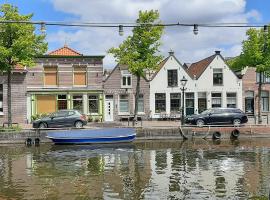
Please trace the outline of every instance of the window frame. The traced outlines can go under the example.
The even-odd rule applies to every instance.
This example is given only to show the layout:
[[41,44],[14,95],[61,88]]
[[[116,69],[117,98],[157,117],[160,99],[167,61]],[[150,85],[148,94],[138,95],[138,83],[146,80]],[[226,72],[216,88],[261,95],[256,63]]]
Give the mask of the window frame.
[[[72,94],[72,109],[77,110],[77,109],[74,108],[74,101],[81,101],[82,105],[82,110],[78,110],[80,111],[83,113],[84,109],[83,95],[81,94]],[[81,98],[74,99],[74,97],[78,97],[81,96]]]
[[[221,68],[213,68],[213,85],[216,86],[222,86],[224,83],[223,69]],[[215,83],[216,78],[217,79],[220,79],[221,78],[221,83]],[[214,76],[217,75],[221,75],[221,77],[216,77]],[[219,70],[219,72],[216,71]]]
[[[88,84],[88,78],[87,73],[88,75],[87,70],[87,66],[81,66],[73,65],[73,86],[76,87],[86,87]],[[85,75],[85,84],[83,85],[76,85],[75,82],[75,74],[81,74],[79,73],[84,73]],[[80,70],[83,69],[85,70]]]
[[[118,105],[118,111],[119,115],[129,115],[130,113],[130,107],[129,102],[130,104],[129,98],[129,94],[119,94],[118,99],[118,103],[119,107]],[[127,111],[122,112],[121,109],[121,101],[124,101],[122,100],[127,100]],[[121,99],[121,96],[125,96],[128,98],[124,99]]]
[[[127,70],[121,70],[121,88],[132,88],[132,74]],[[128,79],[130,79],[130,86],[128,83]],[[124,85],[124,79],[125,77],[125,82],[126,82]]]
[[[155,113],[167,112],[166,111],[166,93],[155,93]],[[161,109],[163,110],[157,110],[157,100],[160,101],[164,101],[164,108]],[[163,98],[161,99],[162,98],[159,99],[158,100],[156,95],[164,95],[164,100]]]
[[[43,66],[43,83],[44,87],[58,87],[59,83],[59,79],[58,66]],[[46,74],[55,74],[56,78],[56,83],[55,85],[51,84],[50,85],[46,84]],[[55,71],[54,71],[51,69],[55,68]],[[46,68],[49,69],[51,70],[45,70]]]
[[[226,104],[227,108],[237,108],[237,92],[227,92],[226,95]],[[235,99],[235,106],[236,107],[228,107],[228,105],[234,105],[234,104],[228,104],[229,101],[227,100],[233,100],[231,99]],[[235,97],[228,97],[228,94],[235,94]]]
[[[100,106],[99,103],[100,105],[99,99],[99,95],[97,94],[88,94],[88,113],[92,115],[98,115],[100,111],[99,106]],[[97,108],[97,112],[90,112],[90,101],[96,101],[97,105],[96,104]],[[93,99],[95,98],[91,98],[89,97],[94,96],[97,98]]]
[[[261,97],[261,106],[262,112],[269,112],[269,91],[266,90],[262,90]],[[265,107],[266,104],[267,109],[264,109]],[[266,95],[264,96],[263,94],[267,94],[267,97]]]
[[[222,92],[212,92],[211,95],[211,108],[220,108],[224,105],[222,105],[222,101],[223,97],[222,96]],[[220,99],[220,107],[213,107],[213,99]],[[220,94],[220,97],[213,97],[213,94]]]
[[3,84],[0,84],[0,115],[4,115],[3,105],[4,99],[3,100],[4,97],[4,93],[3,95],[4,91],[4,87]]
[[[173,112],[180,112],[181,110],[181,93],[170,93],[170,111]],[[173,110],[172,107],[172,100],[179,100],[179,101],[178,104],[179,102],[178,110]],[[176,97],[174,97],[172,98],[173,95],[178,95],[177,99]]]
[[[178,70],[176,69],[168,69],[167,72],[167,83],[168,87],[178,87]],[[176,75],[175,73],[176,71]]]
[[[144,114],[145,112],[144,99],[144,94],[139,94],[138,107],[138,114]],[[142,104],[143,108],[142,111],[139,111],[140,100],[141,102],[142,100]],[[135,107],[135,104],[134,105]]]
[[[62,110],[66,110],[68,107],[68,101],[67,94],[58,94],[57,97],[57,112]],[[65,101],[66,105],[66,108],[63,108],[59,109],[59,101]],[[64,98],[59,98],[59,96],[66,96],[65,100]]]

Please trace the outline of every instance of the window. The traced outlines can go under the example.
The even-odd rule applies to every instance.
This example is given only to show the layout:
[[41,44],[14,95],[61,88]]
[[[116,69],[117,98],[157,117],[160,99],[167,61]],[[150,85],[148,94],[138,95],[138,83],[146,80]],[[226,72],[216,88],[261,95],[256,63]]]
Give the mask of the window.
[[262,111],[269,111],[269,92],[267,91],[262,91],[261,95],[262,101],[261,100],[262,106]]
[[245,94],[245,112],[250,114],[254,114],[254,92],[252,91],[246,91]]
[[77,110],[83,113],[83,99],[82,95],[73,95],[73,109]]
[[129,96],[127,95],[120,95],[119,98],[119,112],[122,113],[129,113]]
[[47,86],[57,86],[58,84],[58,78],[57,67],[53,66],[49,66],[51,67],[44,67],[44,85]]
[[[270,83],[270,76],[265,73],[261,73],[261,82],[264,83]],[[260,73],[257,72],[256,75],[256,82],[259,83],[260,79]]]
[[140,113],[144,113],[144,98],[143,94],[141,94],[139,95],[138,106],[138,112]]
[[227,107],[230,108],[236,108],[236,104],[237,100],[236,97],[236,93],[227,93]]
[[186,93],[186,97],[185,95],[186,101],[185,99],[186,105],[186,115],[189,115],[194,114],[194,93]]
[[177,70],[168,70],[168,86],[170,87],[174,87],[178,86],[178,77]]
[[122,76],[121,85],[122,88],[131,88],[132,84],[132,76],[128,70],[122,70],[121,73]]
[[166,111],[166,94],[164,93],[156,93],[155,96],[155,112],[158,113],[164,111]]
[[3,84],[0,84],[0,114],[3,114]]
[[170,96],[170,105],[171,111],[180,111],[181,103],[181,94],[179,93],[171,93]]
[[58,95],[58,110],[67,109],[67,100],[66,95]]
[[98,106],[99,108],[99,102],[98,95],[89,95],[88,100],[89,98],[89,113],[98,113],[99,111]]
[[212,96],[212,108],[221,107],[222,105],[222,94],[220,93],[213,93],[211,94]]
[[81,67],[75,66],[74,69],[73,84],[76,86],[85,86],[86,84],[86,67]]
[[198,113],[200,113],[206,110],[207,108],[207,103],[206,92],[198,92]]
[[213,84],[216,85],[222,85],[223,83],[223,73],[222,69],[213,69]]

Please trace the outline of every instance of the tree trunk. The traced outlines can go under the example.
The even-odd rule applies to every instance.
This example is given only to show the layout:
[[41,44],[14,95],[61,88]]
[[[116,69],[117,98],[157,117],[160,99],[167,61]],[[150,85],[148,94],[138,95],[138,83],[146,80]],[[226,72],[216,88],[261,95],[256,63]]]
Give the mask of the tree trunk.
[[258,92],[258,123],[260,124],[262,123],[261,112],[261,105],[262,97],[261,99],[262,85],[262,72],[259,72],[259,77]]
[[11,70],[8,70],[7,77],[7,96],[8,112],[8,127],[11,127],[12,125],[12,119],[11,104]]
[[140,78],[142,78],[138,75],[136,75],[137,81],[136,89],[135,100],[135,105],[134,114],[133,125],[134,127],[136,120],[137,122],[138,114],[138,106],[140,91]]

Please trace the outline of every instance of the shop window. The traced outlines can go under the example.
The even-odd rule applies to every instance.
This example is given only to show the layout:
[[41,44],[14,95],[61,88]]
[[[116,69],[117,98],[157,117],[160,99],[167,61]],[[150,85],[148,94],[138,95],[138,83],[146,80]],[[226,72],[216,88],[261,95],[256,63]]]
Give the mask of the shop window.
[[83,96],[81,95],[73,95],[73,109],[80,111],[82,114],[83,112]]
[[58,110],[68,109],[67,108],[67,95],[58,95]]
[[155,112],[158,113],[166,111],[166,94],[164,93],[156,93],[155,96]]
[[99,108],[98,110],[99,106],[99,100],[98,95],[89,95],[88,99],[89,101],[89,113],[99,113]]

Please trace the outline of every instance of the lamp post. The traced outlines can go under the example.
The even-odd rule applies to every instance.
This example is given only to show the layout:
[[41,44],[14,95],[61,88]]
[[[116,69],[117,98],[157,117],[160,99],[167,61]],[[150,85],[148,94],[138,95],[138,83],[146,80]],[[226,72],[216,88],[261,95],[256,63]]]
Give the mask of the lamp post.
[[184,125],[184,120],[185,122],[184,117],[184,113],[185,105],[184,107],[185,92],[186,88],[185,88],[187,81],[187,80],[184,75],[183,78],[179,81],[181,81],[182,89],[181,87],[182,95],[182,114],[181,121],[181,125]]

